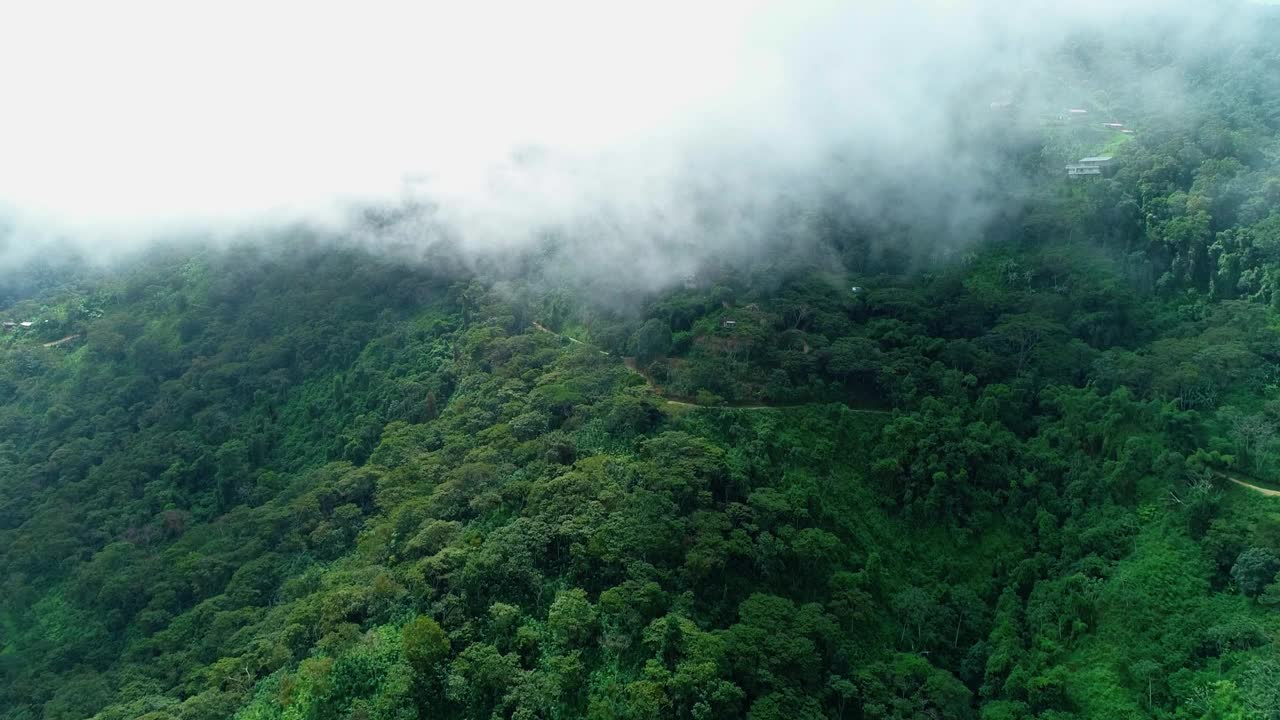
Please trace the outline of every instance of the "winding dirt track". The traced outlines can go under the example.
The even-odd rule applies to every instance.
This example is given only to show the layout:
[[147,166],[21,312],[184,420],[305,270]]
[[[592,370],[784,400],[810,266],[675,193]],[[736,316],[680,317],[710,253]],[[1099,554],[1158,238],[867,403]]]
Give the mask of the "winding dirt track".
[[[666,397],[645,373],[636,368],[631,358],[624,358],[624,366],[632,372],[643,377],[655,394],[664,400],[666,404],[679,407],[728,410],[746,410],[753,411],[777,409],[784,409],[790,407],[799,407],[799,405],[737,405],[721,404],[711,405],[699,404],[683,400],[676,400]],[[537,330],[585,347],[589,347],[587,343],[572,337],[555,332],[534,320],[531,325]],[[891,415],[891,411],[881,410],[848,408],[852,412],[866,414]],[[611,356],[611,354],[603,350],[598,350],[602,355]]]
[[74,334],[52,342],[44,343],[43,346],[47,348],[59,346],[78,338],[80,334]]
[[[776,409],[795,406],[746,405],[745,406],[725,405],[702,405],[686,401],[669,399],[662,394],[649,377],[635,367],[629,358],[624,358],[624,365],[632,372],[644,377],[651,389],[669,405],[681,407],[710,409],[761,410]],[[1252,490],[1269,497],[1280,497],[1280,490],[1271,489],[1252,484],[1226,473],[1219,471],[1219,475],[1235,484]],[[531,326],[540,331],[579,345],[588,346],[585,342],[553,331],[534,320]],[[853,412],[859,413],[889,415],[891,411],[848,408]],[[72,336],[53,344],[59,344],[76,337]],[[598,350],[602,355],[611,356],[607,351]]]
[[1225,473],[1218,473],[1224,478],[1238,485],[1255,491],[1267,496],[1280,496],[1280,490],[1269,489],[1249,483],[1232,476]]

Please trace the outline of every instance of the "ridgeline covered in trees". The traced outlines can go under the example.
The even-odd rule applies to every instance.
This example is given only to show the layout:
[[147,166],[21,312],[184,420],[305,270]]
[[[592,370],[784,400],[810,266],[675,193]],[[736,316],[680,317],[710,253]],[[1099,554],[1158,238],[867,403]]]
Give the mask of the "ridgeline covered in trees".
[[[537,279],[454,272],[304,240],[205,251],[177,248],[121,271],[33,265],[0,286],[6,314],[39,322],[0,341],[0,719],[199,720],[481,718],[667,719],[966,718],[1280,718],[1280,501],[1229,481],[1228,475],[1265,488],[1280,478],[1280,54],[1263,46],[1182,69],[1208,90],[1180,123],[1152,114],[1125,117],[1137,132],[1100,148],[1084,129],[1047,127],[1016,159],[1034,184],[986,238],[947,263],[914,264],[873,248],[874,236],[833,232],[827,240],[851,272],[778,263],[722,268],[619,309]],[[1064,177],[1063,163],[1104,149],[1114,154],[1115,172],[1082,180]]]

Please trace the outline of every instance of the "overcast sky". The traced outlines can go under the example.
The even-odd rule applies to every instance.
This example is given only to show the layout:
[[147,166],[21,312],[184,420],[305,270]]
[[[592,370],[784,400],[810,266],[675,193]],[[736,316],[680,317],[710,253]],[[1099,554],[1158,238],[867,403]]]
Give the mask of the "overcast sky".
[[588,151],[695,121],[700,102],[722,97],[745,78],[768,73],[768,58],[750,55],[745,24],[759,4],[747,1],[610,3],[580,1],[387,3],[246,2],[190,3],[156,2],[66,3],[52,2],[8,3],[0,15],[0,63],[4,100],[0,121],[0,198],[24,210],[98,221],[215,216],[313,204],[337,196],[377,195],[398,189],[402,173],[420,171],[455,174],[461,183],[520,143],[542,143]]
[[956,148],[952,100],[969,92],[980,106],[1000,92],[1008,70],[1035,66],[1046,48],[1072,30],[1136,26],[1151,12],[1187,14],[1188,35],[1204,36],[1192,3],[1145,0],[855,0],[651,0],[641,4],[579,0],[358,3],[227,1],[201,4],[157,1],[75,2],[5,2],[0,12],[0,214],[25,235],[70,234],[91,247],[133,242],[165,231],[244,227],[272,219],[332,217],[345,203],[399,198],[408,177],[442,206],[442,215],[469,241],[485,247],[520,241],[541,226],[591,222],[626,241],[693,231],[694,195],[725,198],[723,236],[750,232],[780,198],[822,173],[821,158],[852,144],[867,162],[864,177],[935,165],[955,173],[974,160]]

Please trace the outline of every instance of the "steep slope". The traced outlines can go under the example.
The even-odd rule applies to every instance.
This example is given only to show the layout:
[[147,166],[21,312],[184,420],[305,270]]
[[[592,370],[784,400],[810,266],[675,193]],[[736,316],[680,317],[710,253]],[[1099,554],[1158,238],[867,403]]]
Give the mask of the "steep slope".
[[[100,316],[75,320],[84,342],[44,348],[39,337],[10,337],[3,349],[3,654],[5,717],[193,718],[491,716],[696,717],[1117,717],[1242,698],[1265,703],[1278,617],[1235,591],[1251,566],[1238,556],[1280,551],[1268,499],[1202,480],[1198,468],[1231,462],[1214,417],[1166,394],[1187,381],[1179,358],[1239,346],[1219,370],[1227,394],[1263,382],[1277,332],[1257,305],[1158,299],[1129,290],[1102,255],[995,247],[940,275],[842,282],[800,275],[767,292],[729,274],[711,288],[656,297],[648,307],[662,319],[681,306],[691,330],[656,359],[735,398],[785,389],[790,407],[756,410],[672,408],[617,357],[533,328],[555,306],[580,333],[618,340],[634,355],[645,319],[593,311],[585,323],[561,294],[422,274],[360,254],[302,250],[296,258],[208,254],[44,298],[52,315],[93,298]],[[857,411],[872,401],[890,414]]]

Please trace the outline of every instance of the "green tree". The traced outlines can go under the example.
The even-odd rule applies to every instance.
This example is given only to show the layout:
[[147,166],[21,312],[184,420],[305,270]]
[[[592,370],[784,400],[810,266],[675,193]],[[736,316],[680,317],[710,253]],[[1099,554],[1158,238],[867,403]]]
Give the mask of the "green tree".
[[407,660],[420,677],[428,678],[434,676],[449,656],[451,644],[447,635],[437,622],[427,616],[418,616],[406,624],[402,630],[401,639],[404,655]]
[[670,352],[672,344],[672,332],[670,326],[664,321],[655,318],[646,321],[636,332],[632,340],[637,361],[641,366],[646,366],[656,359],[665,356]]
[[574,588],[569,590],[557,592],[548,612],[547,623],[548,628],[557,642],[566,647],[582,647],[594,638],[597,628],[597,611],[587,598],[585,591],[580,588]]
[[1253,547],[1242,552],[1231,569],[1231,576],[1239,591],[1247,597],[1256,598],[1262,593],[1266,586],[1274,581],[1280,568],[1280,559],[1268,549]]

